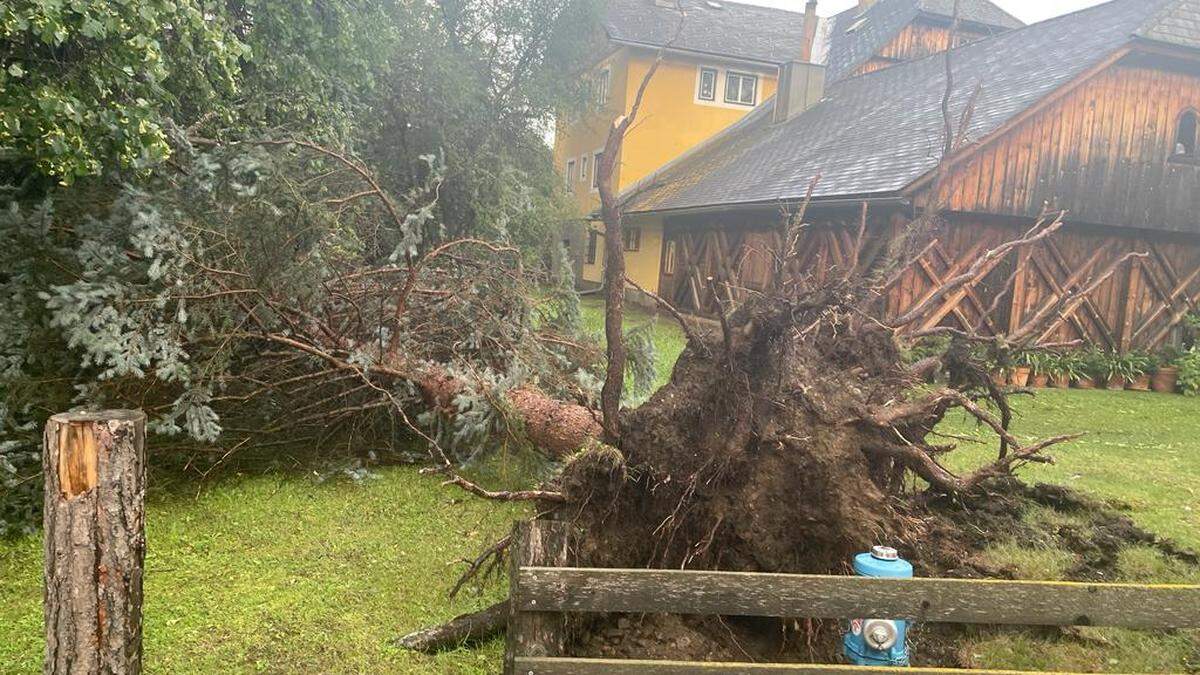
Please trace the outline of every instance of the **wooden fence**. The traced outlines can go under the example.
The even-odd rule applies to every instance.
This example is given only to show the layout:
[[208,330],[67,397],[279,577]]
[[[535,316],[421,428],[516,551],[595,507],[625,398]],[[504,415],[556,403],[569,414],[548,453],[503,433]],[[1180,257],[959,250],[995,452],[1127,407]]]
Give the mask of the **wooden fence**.
[[[896,669],[807,664],[718,663],[573,658],[563,657],[565,613],[645,613],[843,619],[872,616],[928,622],[1042,626],[1107,626],[1160,630],[1200,628],[1200,586],[943,579],[932,578],[886,579],[862,577],[636,569],[586,569],[545,565],[544,561],[569,559],[570,535],[568,525],[544,520],[517,527],[511,572],[511,612],[504,672],[525,675],[655,675],[693,673],[885,673]],[[1013,673],[1017,671],[907,668],[905,673]]]

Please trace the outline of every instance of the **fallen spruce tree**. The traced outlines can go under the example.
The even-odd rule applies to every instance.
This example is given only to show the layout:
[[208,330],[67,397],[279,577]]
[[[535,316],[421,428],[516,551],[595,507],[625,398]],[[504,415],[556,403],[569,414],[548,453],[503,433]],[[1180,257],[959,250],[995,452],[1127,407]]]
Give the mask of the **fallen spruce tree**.
[[[482,498],[536,502],[539,516],[567,520],[580,529],[578,560],[583,565],[791,572],[841,572],[851,554],[883,541],[895,545],[927,572],[973,573],[967,553],[982,543],[960,505],[1022,490],[1006,477],[1026,463],[1051,461],[1046,450],[1075,436],[1067,435],[1029,442],[1013,433],[1007,401],[983,364],[1029,344],[1042,321],[1072,309],[1125,262],[1121,260],[1057,303],[1019,334],[997,339],[945,328],[915,334],[909,327],[927,306],[976,282],[990,263],[1054,235],[1062,220],[1048,216],[943,284],[901,317],[886,317],[881,309],[881,293],[936,227],[915,226],[905,246],[867,246],[878,233],[861,221],[851,267],[814,276],[795,273],[796,256],[805,233],[802,207],[779,233],[773,284],[705,324],[660,305],[681,323],[688,340],[669,382],[647,402],[604,419],[601,382],[612,379],[597,348],[581,333],[571,280],[500,237],[447,238],[434,215],[441,176],[433,163],[424,187],[396,199],[353,156],[305,141],[284,140],[211,147],[198,140],[177,158],[185,170],[152,196],[132,190],[113,203],[108,217],[78,227],[72,255],[85,270],[76,282],[52,287],[48,301],[62,330],[102,372],[90,392],[94,399],[143,406],[160,434],[182,432],[217,448],[215,464],[244,447],[287,441],[332,446],[409,444],[414,437],[429,450],[429,472]],[[474,454],[497,443],[516,443],[539,451],[560,467],[546,483],[517,491],[492,490],[469,479],[460,469]],[[935,427],[955,410],[975,419],[996,438],[995,458],[969,473],[955,474],[941,460],[954,447]],[[485,637],[504,627],[505,611],[497,606],[401,641],[425,650]],[[906,344],[929,337],[949,338],[948,348],[915,364],[902,357]],[[480,554],[457,585],[497,566],[509,542],[499,541]],[[707,649],[723,643],[719,634],[695,641]],[[629,373],[646,372],[634,358]],[[84,340],[98,331],[112,339]]]
[[[1008,394],[991,380],[992,367],[1030,344],[1046,321],[1073,308],[1135,253],[1097,274],[1013,336],[994,337],[946,327],[917,333],[908,327],[933,303],[977,281],[993,262],[1054,235],[1062,217],[1043,217],[1024,234],[987,252],[962,274],[947,280],[902,316],[888,317],[882,312],[881,290],[912,261],[884,252],[851,268],[814,276],[787,274],[804,233],[802,209],[776,240],[787,243],[775,253],[776,283],[705,325],[676,313],[689,340],[668,382],[646,404],[619,414],[619,435],[600,436],[566,459],[561,472],[535,493],[491,495],[537,501],[539,517],[565,520],[578,528],[578,566],[824,573],[845,573],[851,556],[881,542],[898,547],[925,575],[1012,576],[977,559],[980,549],[1008,538],[1045,535],[1022,523],[1025,510],[1037,503],[1090,514],[1095,533],[1062,534],[1062,547],[1081,550],[1099,568],[1099,556],[1079,548],[1098,539],[1108,542],[1106,569],[1080,569],[1080,578],[1111,574],[1120,545],[1148,542],[1194,565],[1196,556],[1159,541],[1101,505],[1052,487],[1029,489],[1011,476],[1027,463],[1052,462],[1048,449],[1079,437],[1075,433],[1027,442],[1012,431]],[[655,656],[647,643],[663,642],[661,657],[745,657],[747,648],[725,622],[709,631],[681,627],[700,619],[679,620],[667,627],[661,618],[639,622],[641,633],[622,622],[584,628],[579,641],[584,655]],[[995,438],[994,459],[967,473],[954,473],[943,464],[956,443],[936,429],[952,413],[972,418]],[[434,649],[502,629],[506,615],[501,606],[403,637],[399,644],[415,649]],[[908,344],[939,336],[945,349],[914,363],[903,355]],[[508,541],[503,539],[470,564],[466,576],[494,568]],[[854,250],[862,252],[869,233],[865,215]],[[779,657],[779,645],[773,642],[753,657]],[[594,639],[601,634],[628,634],[627,638]],[[687,650],[677,639],[687,630]]]

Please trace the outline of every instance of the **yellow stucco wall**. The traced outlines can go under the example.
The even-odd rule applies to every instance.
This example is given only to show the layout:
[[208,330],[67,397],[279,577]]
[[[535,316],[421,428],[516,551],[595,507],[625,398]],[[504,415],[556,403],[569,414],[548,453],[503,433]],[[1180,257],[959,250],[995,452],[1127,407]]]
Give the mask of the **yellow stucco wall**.
[[[775,68],[720,60],[668,54],[664,58],[648,86],[638,118],[625,140],[616,171],[618,189],[624,189],[696,145],[737,121],[754,107],[723,102],[726,73],[731,71],[756,75],[758,79],[755,105],[774,95],[778,75]],[[609,103],[603,109],[576,119],[560,119],[556,126],[554,156],[560,172],[564,174],[568,161],[575,160],[574,178],[568,184],[583,215],[598,207],[598,194],[592,188],[593,154],[603,148],[612,120],[628,111],[645,74],[655,59],[656,51],[619,47],[598,63],[594,70],[609,69],[611,74]],[[649,290],[657,292],[662,239],[661,221],[629,222],[643,230],[640,251],[626,253],[627,270],[632,279]],[[697,94],[701,66],[718,70],[715,101],[698,101]],[[582,279],[589,282],[601,282],[603,271],[603,236],[598,239],[597,263],[582,265]],[[583,156],[589,157],[587,179],[580,177],[579,166]]]
[[[659,266],[661,257],[663,228],[660,219],[650,219],[631,219],[625,223],[625,227],[639,227],[641,231],[640,251],[625,252],[626,273],[634,282],[650,291],[657,293],[659,277]],[[604,259],[604,236],[598,233],[596,263],[588,265],[585,261],[582,267],[583,280],[599,284],[603,279]],[[597,222],[592,228],[599,230],[600,226]]]
[[[723,103],[724,77],[729,70],[758,76],[756,105],[774,95],[777,79],[776,69],[712,60],[702,60],[673,56],[663,60],[648,87],[637,120],[625,140],[621,160],[620,187],[624,189],[696,145],[741,119],[754,107]],[[627,64],[625,100],[631,104],[635,97],[637,89],[654,59],[654,53],[630,54]],[[700,102],[695,99],[701,66],[716,68],[718,73],[716,102]]]

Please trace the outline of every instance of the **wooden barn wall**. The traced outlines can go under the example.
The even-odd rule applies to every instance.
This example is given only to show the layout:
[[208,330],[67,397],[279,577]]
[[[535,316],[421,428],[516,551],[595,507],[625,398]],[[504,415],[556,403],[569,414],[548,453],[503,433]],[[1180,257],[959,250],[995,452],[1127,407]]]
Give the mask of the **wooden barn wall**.
[[1200,165],[1172,160],[1177,121],[1181,113],[1191,108],[1200,109],[1200,73],[1195,66],[1171,68],[1148,62],[1149,57],[1132,57],[1105,70],[993,142],[955,168],[943,183],[942,196],[948,210],[1036,216],[1044,205],[1068,211],[1070,220],[1184,232],[1200,232]]
[[[951,43],[951,32],[949,26],[917,21],[907,25],[890,41],[855,71],[856,76],[885,68],[896,63],[914,60],[945,51]],[[965,44],[983,37],[985,33],[960,28],[954,40],[956,44]]]
[[[1041,345],[1082,340],[1112,350],[1155,349],[1176,339],[1184,316],[1200,308],[1200,238],[1152,232],[1069,225],[1050,239],[998,261],[975,284],[932,305],[911,330],[947,326],[985,334],[1015,334],[1035,323],[1045,327],[1033,335]],[[709,316],[769,284],[773,275],[771,251],[779,239],[775,230],[743,225],[718,228],[668,227],[666,237],[677,249],[674,273],[661,276],[660,290],[676,307]],[[887,316],[899,316],[928,298],[937,284],[966,270],[988,249],[1016,237],[1029,225],[1028,221],[953,214],[942,229],[910,244],[912,252],[924,251],[911,267],[894,277],[880,300]],[[856,248],[857,227],[843,220],[810,225],[801,237],[799,263],[787,273],[792,279],[815,280],[878,264],[885,249],[904,225],[893,215],[871,219],[866,240]],[[1108,279],[1079,302],[1072,299],[1129,252],[1146,254],[1120,265]]]

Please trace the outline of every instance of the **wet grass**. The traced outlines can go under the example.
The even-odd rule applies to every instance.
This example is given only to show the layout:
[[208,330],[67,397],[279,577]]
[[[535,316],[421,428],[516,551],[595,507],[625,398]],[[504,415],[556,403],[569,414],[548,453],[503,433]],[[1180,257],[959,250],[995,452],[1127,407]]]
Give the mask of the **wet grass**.
[[[519,510],[462,496],[407,466],[378,470],[364,481],[324,480],[300,468],[226,477],[203,486],[153,478],[147,504],[146,671],[157,673],[230,672],[317,672],[496,673],[503,648],[499,640],[430,657],[409,654],[388,644],[397,635],[491,603],[505,594],[503,582],[448,603],[445,596],[461,568],[453,562],[473,555],[506,532]],[[1065,483],[1124,506],[1145,529],[1200,549],[1200,400],[1133,392],[1051,391],[1017,401],[1016,432],[1029,438],[1082,430],[1090,435],[1057,451],[1058,465],[1028,467],[1022,472],[1027,480]],[[1074,631],[1002,631],[978,628],[961,644],[961,659],[978,667],[1109,672],[1181,672],[1200,668],[1200,643],[1192,633],[1159,634],[1101,629]],[[40,536],[0,542],[0,673],[37,673],[42,653]],[[1028,541],[994,546],[984,555],[1014,565],[1027,578],[1055,578],[1071,565],[1070,554]],[[1153,549],[1134,547],[1121,553],[1122,578],[1143,582],[1200,583],[1197,571],[1165,559]],[[652,325],[659,354],[659,384],[664,383],[684,343],[674,322],[660,318]],[[962,470],[990,459],[993,446],[968,444],[950,457],[952,465]],[[983,439],[988,436],[964,418],[955,417],[942,430]],[[598,332],[603,322],[598,303],[587,302],[584,319]],[[653,321],[648,314],[634,310],[630,322]],[[1030,514],[1031,518],[1064,518],[1047,510]]]

